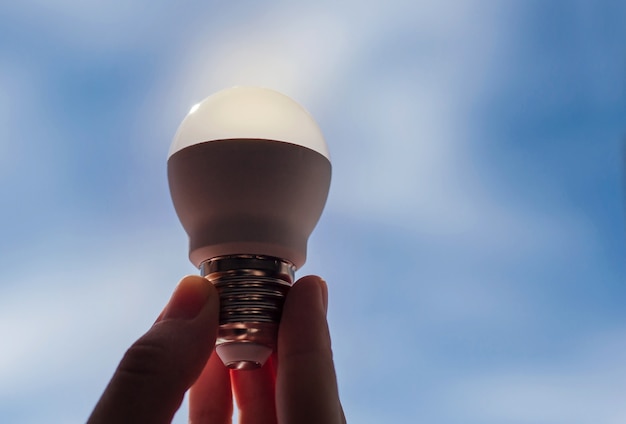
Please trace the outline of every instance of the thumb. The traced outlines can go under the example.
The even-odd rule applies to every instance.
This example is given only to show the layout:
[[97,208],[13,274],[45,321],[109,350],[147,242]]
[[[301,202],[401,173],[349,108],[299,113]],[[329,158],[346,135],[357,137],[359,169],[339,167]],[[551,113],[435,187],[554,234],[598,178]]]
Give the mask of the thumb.
[[216,290],[208,280],[199,276],[189,276],[181,280],[172,297],[159,318],[149,331],[130,347],[126,353],[87,423],[169,423],[182,402],[184,394],[199,376],[213,349],[218,325],[219,300]]

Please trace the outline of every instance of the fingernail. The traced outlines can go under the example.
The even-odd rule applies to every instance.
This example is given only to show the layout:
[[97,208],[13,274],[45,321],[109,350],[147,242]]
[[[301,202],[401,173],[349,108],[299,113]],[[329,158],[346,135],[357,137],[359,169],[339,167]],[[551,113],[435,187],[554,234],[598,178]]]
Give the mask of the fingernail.
[[328,311],[328,287],[326,282],[323,278],[319,278],[323,304],[325,312],[326,314]]
[[189,320],[194,319],[200,312],[206,303],[210,295],[210,282],[199,276],[188,276],[183,278],[176,288],[170,300],[164,310],[160,321],[176,319]]

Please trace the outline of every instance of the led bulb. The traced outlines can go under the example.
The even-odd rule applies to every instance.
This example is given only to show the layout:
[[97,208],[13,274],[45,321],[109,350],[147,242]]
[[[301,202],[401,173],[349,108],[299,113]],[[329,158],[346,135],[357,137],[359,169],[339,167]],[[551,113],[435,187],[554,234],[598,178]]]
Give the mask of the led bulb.
[[305,263],[308,238],[318,221],[326,201],[330,183],[331,166],[327,147],[319,127],[307,111],[290,98],[272,90],[253,87],[235,87],[214,94],[193,107],[178,129],[170,150],[168,162],[168,178],[173,202],[179,218],[190,239],[189,259],[217,288],[220,295],[220,327],[215,351],[229,368],[246,369],[260,367],[275,348],[278,325],[285,296],[294,279],[294,271]]

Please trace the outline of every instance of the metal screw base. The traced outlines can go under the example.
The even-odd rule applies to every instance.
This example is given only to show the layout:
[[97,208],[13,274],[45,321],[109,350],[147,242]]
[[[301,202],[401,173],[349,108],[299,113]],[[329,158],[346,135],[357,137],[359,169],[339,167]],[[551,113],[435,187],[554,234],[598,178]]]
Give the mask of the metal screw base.
[[254,369],[262,366],[276,346],[278,327],[286,294],[293,283],[295,270],[294,265],[281,259],[263,256],[245,255],[235,255],[214,258],[202,263],[200,267],[201,274],[217,287],[220,298],[220,323],[216,344],[216,351],[226,366],[232,369]]

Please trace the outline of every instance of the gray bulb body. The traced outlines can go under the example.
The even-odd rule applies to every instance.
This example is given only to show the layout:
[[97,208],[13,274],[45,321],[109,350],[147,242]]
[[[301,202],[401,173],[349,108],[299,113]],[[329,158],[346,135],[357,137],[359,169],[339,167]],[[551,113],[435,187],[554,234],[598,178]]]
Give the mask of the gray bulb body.
[[185,148],[173,154],[168,161],[168,177],[172,199],[178,216],[190,239],[189,254],[191,262],[198,267],[205,261],[214,257],[237,254],[252,254],[279,257],[300,268],[306,260],[307,241],[322,213],[330,185],[331,171],[330,161],[320,153],[299,145],[278,141],[246,139],[231,139],[200,143]]
[[327,198],[331,177],[331,163],[325,156],[309,148],[287,142],[261,139],[226,139],[195,144],[184,148],[171,155],[167,165],[170,190],[176,212],[189,238],[189,258],[218,289],[221,303],[220,326],[216,350],[227,366],[237,369],[255,368],[261,365],[275,347],[277,331],[285,295],[293,280],[293,272],[305,263],[308,238],[319,220]]

